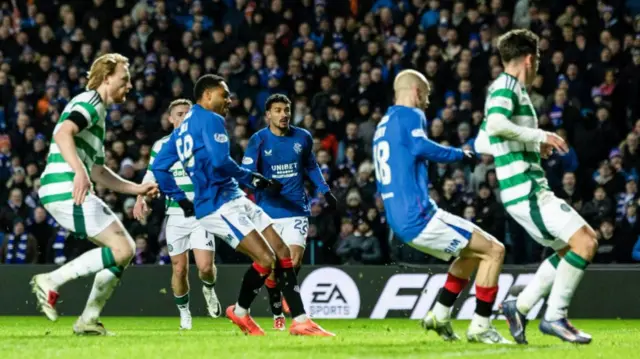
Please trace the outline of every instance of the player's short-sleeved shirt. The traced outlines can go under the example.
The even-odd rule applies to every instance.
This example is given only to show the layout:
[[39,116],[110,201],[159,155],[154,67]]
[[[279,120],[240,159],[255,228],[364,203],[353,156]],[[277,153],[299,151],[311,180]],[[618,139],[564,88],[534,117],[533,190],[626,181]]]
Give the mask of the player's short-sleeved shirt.
[[[178,160],[170,169],[180,189],[184,191],[188,199],[193,201],[194,197],[194,187],[188,175]],[[149,182],[155,180],[151,167],[157,155],[160,151],[163,145],[167,143],[170,137],[170,134],[160,139],[153,144],[148,169],[143,179],[143,183]],[[170,198],[166,198],[166,214],[171,215],[184,215],[183,210],[179,207],[178,203]]]
[[324,180],[316,162],[312,149],[313,144],[311,135],[306,130],[292,126],[285,136],[275,136],[268,127],[255,133],[250,139],[242,161],[242,166],[248,170],[260,172],[265,177],[279,181],[283,185],[281,193],[276,196],[260,191],[256,191],[256,202],[271,218],[284,218],[306,216],[310,216],[309,199],[304,187],[305,174],[310,178],[319,192],[324,193],[328,192],[329,188]]
[[417,109],[401,106],[391,106],[377,126],[373,143],[374,147],[373,151],[376,174],[377,188],[383,200],[388,222],[396,235],[406,242],[410,241],[417,237],[427,224],[437,207],[435,203],[429,196],[428,160],[433,160],[439,162],[451,162],[461,160],[463,155],[461,150],[438,145],[429,140],[426,133],[426,119],[423,112]]
[[[95,91],[87,91],[76,96],[65,106],[58,122],[54,129],[53,135],[59,130],[62,123],[74,112],[79,113],[86,121],[86,125],[74,136],[74,140],[79,158],[90,176],[93,165],[103,165],[105,153],[104,148],[106,109],[99,94]],[[74,172],[70,165],[65,161],[55,140],[52,138],[47,159],[47,164],[40,178],[41,182],[40,199],[43,204],[72,199]]]
[[530,199],[532,195],[544,189],[550,189],[541,165],[540,143],[525,143],[487,135],[486,128],[488,116],[503,116],[517,125],[530,128],[538,128],[538,121],[535,110],[526,89],[517,79],[503,72],[489,87],[485,108],[485,119],[482,124],[476,143],[476,151],[493,155],[495,163],[501,198],[504,205],[509,206]]

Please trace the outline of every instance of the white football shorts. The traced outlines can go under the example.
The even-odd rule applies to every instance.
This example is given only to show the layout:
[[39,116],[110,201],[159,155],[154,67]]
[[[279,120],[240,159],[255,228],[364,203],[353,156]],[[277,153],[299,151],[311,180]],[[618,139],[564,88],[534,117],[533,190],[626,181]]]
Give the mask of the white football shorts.
[[252,231],[256,230],[261,233],[269,226],[273,224],[273,220],[259,207],[247,198],[243,196],[226,203],[213,213],[200,219],[199,221],[204,230],[218,236],[235,249],[243,238]]

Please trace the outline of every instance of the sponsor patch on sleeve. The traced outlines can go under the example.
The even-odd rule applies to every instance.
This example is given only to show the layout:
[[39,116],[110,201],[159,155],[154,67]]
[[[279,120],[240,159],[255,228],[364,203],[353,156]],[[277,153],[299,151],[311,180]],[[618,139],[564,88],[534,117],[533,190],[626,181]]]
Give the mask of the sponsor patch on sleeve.
[[252,158],[248,157],[243,157],[242,162],[242,164],[246,165],[250,165],[254,162]]
[[421,138],[427,138],[427,136],[423,128],[418,128],[413,130],[412,131],[411,133],[412,137]]
[[223,133],[218,133],[220,134],[214,134],[214,138],[216,142],[221,143],[225,143],[229,140],[227,135]]

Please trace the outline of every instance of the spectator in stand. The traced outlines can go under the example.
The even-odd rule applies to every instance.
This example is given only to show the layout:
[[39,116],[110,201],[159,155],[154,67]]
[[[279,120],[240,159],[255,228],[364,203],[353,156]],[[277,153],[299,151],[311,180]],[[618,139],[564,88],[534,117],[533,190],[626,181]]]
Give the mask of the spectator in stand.
[[[426,112],[430,139],[442,144],[471,145],[483,119],[485,88],[503,70],[495,46],[497,36],[514,27],[528,27],[540,35],[540,72],[531,89],[532,104],[538,113],[539,127],[565,136],[572,150],[568,155],[555,154],[543,164],[555,193],[562,193],[576,207],[591,200],[594,185],[603,185],[612,201],[629,196],[623,184],[640,170],[638,147],[640,108],[640,23],[634,3],[606,0],[596,7],[579,3],[557,4],[546,0],[484,3],[433,0],[321,1],[68,1],[61,4],[38,1],[5,1],[0,16],[0,181],[6,190],[0,192],[0,202],[7,203],[13,189],[21,189],[24,205],[2,205],[0,219],[7,233],[13,230],[13,212],[30,221],[30,209],[40,206],[37,190],[54,128],[70,98],[86,87],[86,71],[94,57],[107,52],[120,52],[129,58],[133,87],[125,104],[108,109],[108,123],[105,135],[105,163],[110,168],[137,182],[145,174],[151,144],[172,131],[164,112],[170,100],[190,96],[194,80],[201,74],[216,73],[224,77],[233,93],[233,102],[226,120],[234,158],[241,158],[248,137],[264,126],[262,101],[273,92],[285,93],[293,100],[293,121],[313,134],[315,153],[327,179],[341,195],[342,210],[361,219],[377,200],[365,170],[373,160],[372,137],[393,97],[392,80],[398,72],[409,67],[424,72],[432,88],[431,105]],[[457,165],[435,164],[430,165],[430,180],[439,191],[453,178],[452,193],[441,193],[440,205],[455,207],[460,215],[468,205],[482,202],[480,184],[486,181],[496,201],[501,200],[491,157],[485,155],[474,168],[461,168]],[[336,262],[334,245],[342,218],[326,211],[321,197],[314,202],[314,237],[322,244],[317,259]],[[156,241],[163,220],[162,199],[158,199],[147,224],[129,223],[128,229],[148,235],[150,253],[155,256],[161,248]],[[124,221],[129,221],[124,205],[127,198],[96,186],[95,190]],[[72,241],[55,256],[59,262],[85,248]],[[357,192],[359,207],[349,207],[346,199],[353,189]],[[412,261],[425,262],[424,256],[407,255]],[[483,215],[474,204],[476,221],[483,221]],[[613,170],[600,167],[600,162],[608,159]],[[526,263],[537,259],[528,255],[518,259]]]

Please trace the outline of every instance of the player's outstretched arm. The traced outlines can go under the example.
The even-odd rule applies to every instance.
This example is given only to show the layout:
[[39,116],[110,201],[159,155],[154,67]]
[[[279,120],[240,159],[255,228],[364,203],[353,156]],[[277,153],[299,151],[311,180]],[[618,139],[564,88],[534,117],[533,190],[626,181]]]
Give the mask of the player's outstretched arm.
[[124,179],[112,171],[104,165],[94,165],[91,172],[91,177],[95,182],[103,185],[109,189],[121,193],[135,195],[143,195],[154,196],[158,194],[157,185],[153,182],[141,184],[137,184],[133,182]]
[[179,188],[170,170],[170,169],[179,159],[177,152],[174,135],[172,135],[169,140],[162,148],[155,158],[154,162],[151,166],[151,170],[155,178],[162,193],[178,202],[187,198],[185,192]]
[[251,185],[252,176],[252,172],[239,166],[230,156],[229,138],[221,120],[214,118],[213,120],[203,121],[202,132],[202,137],[207,151],[211,159],[213,165],[215,169],[220,171],[228,176],[235,178],[243,184]]
[[516,94],[510,89],[499,89],[490,94],[487,103],[487,125],[486,130],[489,135],[515,141],[522,142],[540,143],[545,141],[545,133],[543,130],[525,127],[517,125],[511,121],[513,114],[514,107],[517,102]]

